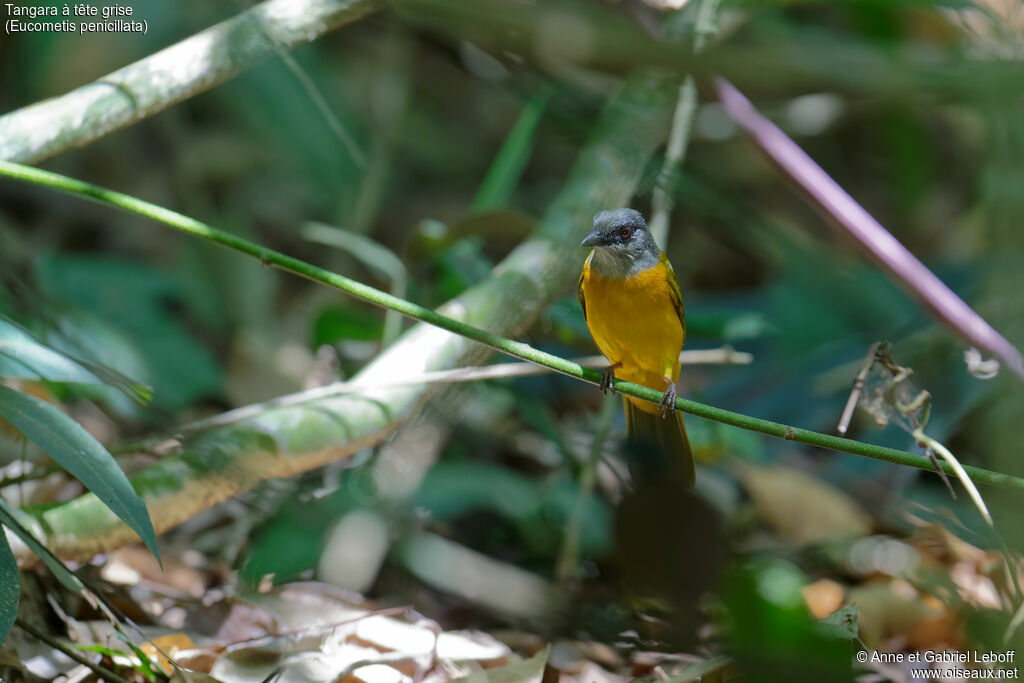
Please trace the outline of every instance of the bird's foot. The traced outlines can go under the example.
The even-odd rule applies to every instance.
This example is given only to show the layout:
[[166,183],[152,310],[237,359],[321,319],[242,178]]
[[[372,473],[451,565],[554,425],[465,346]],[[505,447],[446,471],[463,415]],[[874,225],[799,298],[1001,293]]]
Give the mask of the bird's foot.
[[663,418],[667,418],[674,413],[676,409],[675,407],[677,396],[677,388],[674,382],[669,381],[668,387],[664,393],[662,400],[658,404]]
[[606,394],[610,391],[613,395],[616,391],[614,386],[615,372],[616,368],[621,367],[621,363],[617,363],[604,368],[601,372],[601,378],[599,384],[599,388],[602,393]]

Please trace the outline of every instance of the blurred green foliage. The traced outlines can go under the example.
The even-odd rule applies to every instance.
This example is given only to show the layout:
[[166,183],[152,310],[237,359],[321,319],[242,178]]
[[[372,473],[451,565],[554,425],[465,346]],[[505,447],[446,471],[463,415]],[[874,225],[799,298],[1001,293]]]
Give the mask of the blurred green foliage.
[[[386,288],[368,264],[302,238],[300,227],[312,219],[366,234],[406,262],[411,300],[436,306],[483,278],[530,228],[560,185],[615,78],[643,63],[682,59],[683,46],[655,53],[647,33],[658,17],[643,3],[547,2],[542,10],[520,3],[399,2],[391,9],[295,51],[295,59],[360,152],[354,157],[289,68],[274,60],[144,122],[45,163],[48,167],[163,204],[299,257]],[[990,57],[992,46],[1021,40],[977,13],[969,31],[952,16],[965,1],[724,2],[715,43],[696,73],[720,67],[898,238],[1019,346],[1024,345],[1019,314],[1021,140],[1018,105],[1003,105],[1014,65]],[[963,366],[962,345],[806,205],[735,131],[701,79],[701,101],[689,150],[669,189],[676,202],[667,246],[686,300],[690,349],[729,345],[755,354],[752,366],[685,368],[684,394],[738,412],[824,431],[833,430],[863,355],[874,340],[886,338],[935,400],[929,431],[966,461],[1019,474],[1019,440],[997,438],[1019,421],[1020,384],[977,380]],[[120,214],[40,191],[0,183],[0,310],[41,336],[73,339],[78,354],[153,387],[152,405],[134,408],[109,398],[127,434],[300,389],[314,372],[317,348],[333,346],[343,377],[377,351],[384,313]],[[579,491],[574,479],[586,470],[599,397],[593,388],[559,377],[491,381],[486,400],[496,406],[482,426],[457,413],[439,417],[453,427],[435,466],[393,517],[400,528],[424,523],[478,549],[549,575],[557,562],[567,521],[581,504],[576,585],[584,614],[623,587],[613,551],[616,480],[601,482],[594,497]],[[970,508],[948,499],[936,477],[850,456],[817,453],[690,419],[695,448],[715,471],[709,491],[738,538],[744,538],[743,494],[728,468],[729,459],[779,460],[800,466],[848,491],[888,525],[905,526],[908,508],[927,519],[959,518],[972,542],[987,546]],[[778,558],[740,556],[721,584],[730,646],[745,672],[780,671],[778,680],[845,680],[851,645],[811,619],[799,600],[803,570]],[[83,39],[39,35],[0,42],[0,109],[7,110],[70,89],[207,25],[229,9],[194,3],[145,8],[156,32],[145,38],[104,34]],[[355,506],[350,480],[367,477],[364,466],[301,478],[295,499],[276,510],[252,511],[253,534],[241,557],[230,557],[252,584],[270,572],[283,581],[312,571],[331,523]],[[594,352],[574,296],[567,292],[523,335],[535,345],[568,355]],[[557,17],[582,17],[595,47],[574,64],[558,38],[526,44],[532,30]],[[877,430],[860,417],[852,436],[904,449],[913,445],[899,429]],[[971,615],[978,638],[994,642],[1001,616]],[[660,160],[655,160],[636,206],[646,212]],[[996,523],[1020,513],[1020,498],[1005,498]],[[637,625],[616,602],[610,622],[623,629]],[[560,626],[571,633],[588,630],[587,622]],[[68,397],[92,395],[72,386]]]
[[147,266],[128,261],[82,256],[71,257],[55,255],[40,259],[35,278],[44,296],[90,316],[110,322],[127,337],[132,348],[128,353],[106,347],[103,360],[113,365],[119,362],[122,355],[140,355],[147,360],[141,380],[159,388],[154,394],[154,400],[159,407],[169,410],[181,409],[216,392],[221,385],[220,370],[211,353],[186,326],[190,316],[188,290],[176,281],[176,274],[166,274]]
[[796,566],[777,558],[758,558],[736,568],[727,581],[726,598],[729,609],[731,648],[739,668],[749,679],[770,683],[785,681],[834,681],[838,683],[855,680],[850,666],[855,650],[856,629],[842,624],[816,622],[809,614],[801,590],[808,580]]

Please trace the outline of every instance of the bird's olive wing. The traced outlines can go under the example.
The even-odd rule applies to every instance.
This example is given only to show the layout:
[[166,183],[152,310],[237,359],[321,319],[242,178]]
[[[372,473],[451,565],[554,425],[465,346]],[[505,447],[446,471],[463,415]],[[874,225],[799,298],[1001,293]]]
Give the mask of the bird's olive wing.
[[685,339],[686,328],[684,310],[684,305],[678,283],[672,267],[666,255],[662,252],[660,259],[664,265],[671,295],[674,304],[682,327],[684,338]]
[[588,257],[583,267],[578,281],[577,292],[578,301],[580,303],[585,321],[587,320],[586,305],[583,287],[583,283],[589,269],[590,263],[590,257]]

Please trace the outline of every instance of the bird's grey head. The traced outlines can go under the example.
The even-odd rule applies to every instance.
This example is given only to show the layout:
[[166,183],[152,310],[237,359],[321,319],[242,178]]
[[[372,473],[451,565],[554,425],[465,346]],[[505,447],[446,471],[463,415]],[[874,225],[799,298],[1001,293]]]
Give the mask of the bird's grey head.
[[643,216],[636,210],[628,208],[600,211],[594,217],[592,232],[583,241],[581,246],[596,248],[590,266],[603,276],[622,278],[634,275],[656,265],[660,257],[660,250],[649,231]]

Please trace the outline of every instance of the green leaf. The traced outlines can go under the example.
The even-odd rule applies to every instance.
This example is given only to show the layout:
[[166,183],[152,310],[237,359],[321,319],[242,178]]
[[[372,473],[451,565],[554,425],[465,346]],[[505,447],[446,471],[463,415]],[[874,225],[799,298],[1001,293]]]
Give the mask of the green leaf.
[[[0,317],[0,377],[12,377],[68,384],[91,384],[111,386],[143,404],[151,399],[151,392],[149,388],[98,362],[89,361],[76,357],[74,353],[61,348],[51,340],[47,343],[37,338],[14,321]],[[111,340],[109,334],[104,338],[95,340],[95,345],[104,349],[117,348],[115,340]],[[66,316],[62,323],[66,325],[71,322],[72,316]],[[118,348],[122,358],[128,354]]]
[[111,510],[135,531],[159,561],[155,532],[145,505],[111,455],[97,440],[75,421],[49,404],[36,398],[0,385],[0,414],[26,437],[35,443],[65,469],[77,478]]
[[[120,628],[115,628],[115,634],[127,645],[138,661],[129,663],[131,667],[150,681],[156,681],[158,677],[154,664],[150,657],[131,641]],[[89,645],[76,645],[77,649],[86,652],[94,652],[113,659],[116,657],[130,659],[128,652],[110,647],[102,644],[91,644]]]
[[824,627],[827,632],[840,638],[847,639],[855,639],[859,637],[858,624],[858,608],[856,604],[852,604],[836,611],[820,620],[819,624]]
[[470,207],[472,212],[480,212],[503,206],[508,204],[532,153],[534,139],[537,128],[549,98],[549,91],[545,89],[531,97],[527,102],[500,149],[485,177]]
[[329,306],[320,311],[313,322],[312,343],[313,349],[325,344],[335,344],[345,340],[378,341],[381,337],[383,325],[378,311],[367,308]]
[[17,617],[20,592],[20,580],[17,564],[2,527],[0,529],[0,644],[5,640]]
[[45,546],[19,518],[19,513],[24,517],[28,516],[9,507],[6,502],[0,497],[0,522],[20,538],[26,545],[47,567],[54,576],[69,590],[76,593],[80,593],[85,590],[84,584],[70,569]]
[[790,562],[774,557],[755,557],[733,570],[727,581],[725,599],[730,618],[729,647],[741,678],[767,683],[817,683],[824,680],[833,683],[852,683],[855,677],[851,667],[851,647],[848,640],[835,637],[811,617],[801,591],[807,580],[802,571]]
[[95,375],[65,355],[47,346],[11,321],[0,318],[0,377],[14,377],[37,380],[43,379],[53,382],[78,383],[102,383]]
[[[404,299],[407,294],[408,273],[405,264],[391,249],[371,238],[356,231],[316,222],[310,222],[303,225],[302,234],[306,239],[343,250],[371,269],[388,279],[391,293]],[[388,344],[398,336],[401,330],[401,315],[395,311],[386,311],[383,343]]]

